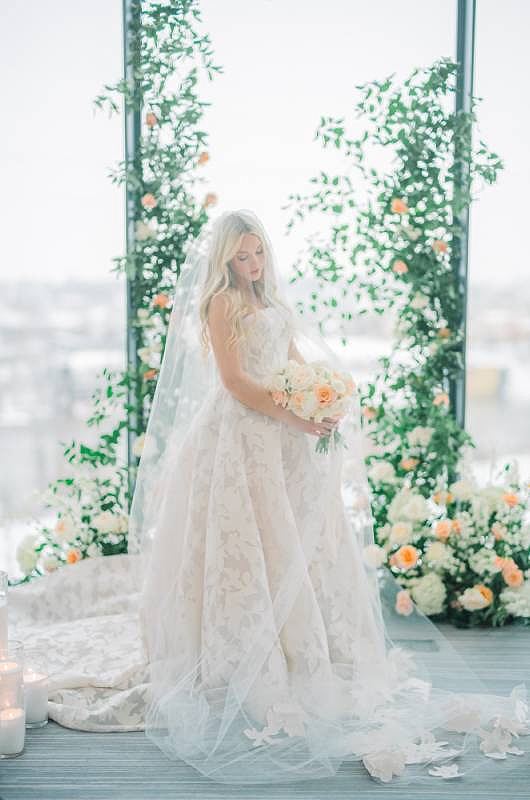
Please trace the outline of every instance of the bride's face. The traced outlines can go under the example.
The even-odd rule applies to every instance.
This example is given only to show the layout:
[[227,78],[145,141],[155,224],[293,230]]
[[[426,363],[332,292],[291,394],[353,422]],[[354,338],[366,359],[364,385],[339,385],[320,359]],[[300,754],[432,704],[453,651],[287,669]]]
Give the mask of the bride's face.
[[242,238],[239,248],[235,255],[229,263],[236,274],[246,280],[254,281],[261,278],[264,266],[265,255],[263,246],[260,239],[254,234],[245,234]]

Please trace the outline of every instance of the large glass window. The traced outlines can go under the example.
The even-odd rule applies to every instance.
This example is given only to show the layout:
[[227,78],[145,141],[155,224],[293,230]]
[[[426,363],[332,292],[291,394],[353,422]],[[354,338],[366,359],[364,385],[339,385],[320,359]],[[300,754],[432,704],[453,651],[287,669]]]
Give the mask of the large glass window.
[[112,272],[112,257],[123,253],[123,192],[112,184],[107,174],[122,156],[122,118],[93,112],[93,99],[105,84],[122,76],[121,3],[96,0],[87,4],[53,0],[43,3],[32,0],[22,3],[6,3],[2,9],[1,48],[2,73],[10,79],[3,82],[3,123],[0,130],[4,186],[0,196],[3,235],[0,283],[0,449],[2,453],[0,563],[16,573],[14,558],[15,543],[27,529],[27,523],[44,512],[37,495],[51,482],[68,471],[60,442],[78,438],[90,442],[95,434],[85,427],[96,375],[104,366],[123,368],[125,312],[123,279]]
[[475,93],[483,98],[478,110],[478,125],[474,139],[483,138],[504,160],[505,167],[494,186],[485,186],[472,206],[470,232],[467,426],[477,445],[475,453],[477,468],[486,479],[508,458],[515,457],[526,475],[530,468],[530,387],[528,366],[530,358],[530,291],[528,279],[527,231],[527,195],[530,182],[530,152],[527,139],[530,117],[527,82],[530,71],[530,53],[526,41],[530,23],[530,6],[517,0],[508,0],[500,6],[493,0],[482,0],[477,4],[475,72]]

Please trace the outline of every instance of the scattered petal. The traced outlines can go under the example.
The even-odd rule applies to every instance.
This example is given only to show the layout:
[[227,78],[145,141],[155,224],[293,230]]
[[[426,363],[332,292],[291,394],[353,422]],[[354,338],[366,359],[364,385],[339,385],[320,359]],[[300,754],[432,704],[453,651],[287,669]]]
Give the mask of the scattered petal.
[[459,768],[457,764],[453,764],[449,765],[445,765],[440,767],[434,767],[428,771],[431,776],[440,777],[444,779],[450,779],[462,776],[464,774],[459,771]]

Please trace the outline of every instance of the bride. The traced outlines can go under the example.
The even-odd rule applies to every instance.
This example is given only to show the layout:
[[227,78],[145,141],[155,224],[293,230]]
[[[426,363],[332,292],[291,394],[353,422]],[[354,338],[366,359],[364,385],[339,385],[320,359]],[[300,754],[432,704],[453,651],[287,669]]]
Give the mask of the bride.
[[[360,761],[363,771],[352,770],[352,783],[361,787],[368,774],[376,781],[405,783],[464,777],[471,782],[529,761],[515,740],[530,730],[525,684],[519,684],[507,697],[490,694],[438,629],[413,603],[405,609],[396,600],[400,587],[388,570],[376,568],[369,486],[365,475],[360,405],[353,383],[352,409],[342,419],[325,415],[325,399],[316,421],[307,421],[276,402],[270,390],[271,375],[290,360],[297,362],[300,389],[309,382],[313,363],[326,363],[336,381],[344,381],[345,365],[320,334],[293,311],[277,268],[271,243],[259,219],[248,210],[224,212],[191,243],[176,287],[163,357],[137,474],[130,516],[128,556],[96,559],[98,574],[115,572],[118,558],[133,564],[140,591],[130,595],[130,606],[111,608],[127,614],[126,624],[106,636],[100,665],[92,663],[90,703],[85,697],[81,716],[56,719],[73,727],[96,730],[104,727],[90,724],[91,704],[117,708],[121,691],[128,692],[117,729],[141,729],[171,759],[181,759],[212,780],[231,784],[285,782],[333,776],[345,761]],[[64,692],[77,688],[71,672],[82,673],[71,642],[69,669],[57,676],[51,704],[66,702]],[[109,659],[118,671],[110,683],[100,681]],[[140,670],[138,646],[144,649],[146,672]],[[142,719],[126,728],[127,715]],[[91,636],[97,636],[97,623],[91,618]],[[122,579],[113,594],[126,592]],[[329,448],[315,447],[326,436]],[[80,701],[68,695],[70,708]],[[110,621],[101,614],[101,629]]]

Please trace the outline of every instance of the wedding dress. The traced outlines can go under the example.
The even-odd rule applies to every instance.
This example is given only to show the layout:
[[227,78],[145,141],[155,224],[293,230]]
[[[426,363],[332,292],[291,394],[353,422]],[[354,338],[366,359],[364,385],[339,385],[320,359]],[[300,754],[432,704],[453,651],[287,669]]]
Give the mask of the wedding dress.
[[[165,353],[139,469],[131,516],[129,555],[91,559],[10,592],[16,635],[54,644],[55,673],[49,713],[62,724],[87,730],[142,730],[171,759],[182,759],[211,780],[233,784],[283,782],[334,776],[343,762],[360,761],[372,779],[404,783],[456,778],[472,781],[530,762],[519,738],[530,732],[526,685],[518,684],[507,697],[490,694],[438,629],[416,606],[408,616],[396,612],[397,582],[387,570],[378,570],[365,560],[365,548],[374,543],[358,404],[341,425],[345,446],[317,454],[314,437],[243,404],[225,387],[213,360],[201,373],[190,330],[197,330],[197,298],[189,300],[206,275],[187,269],[179,280]],[[304,332],[280,303],[256,306],[243,317],[240,356],[246,374],[259,383],[287,361],[293,341],[304,351]],[[319,338],[306,334],[307,353],[334,360]],[[358,772],[351,785],[363,785]],[[242,218],[257,223],[248,211]]]

